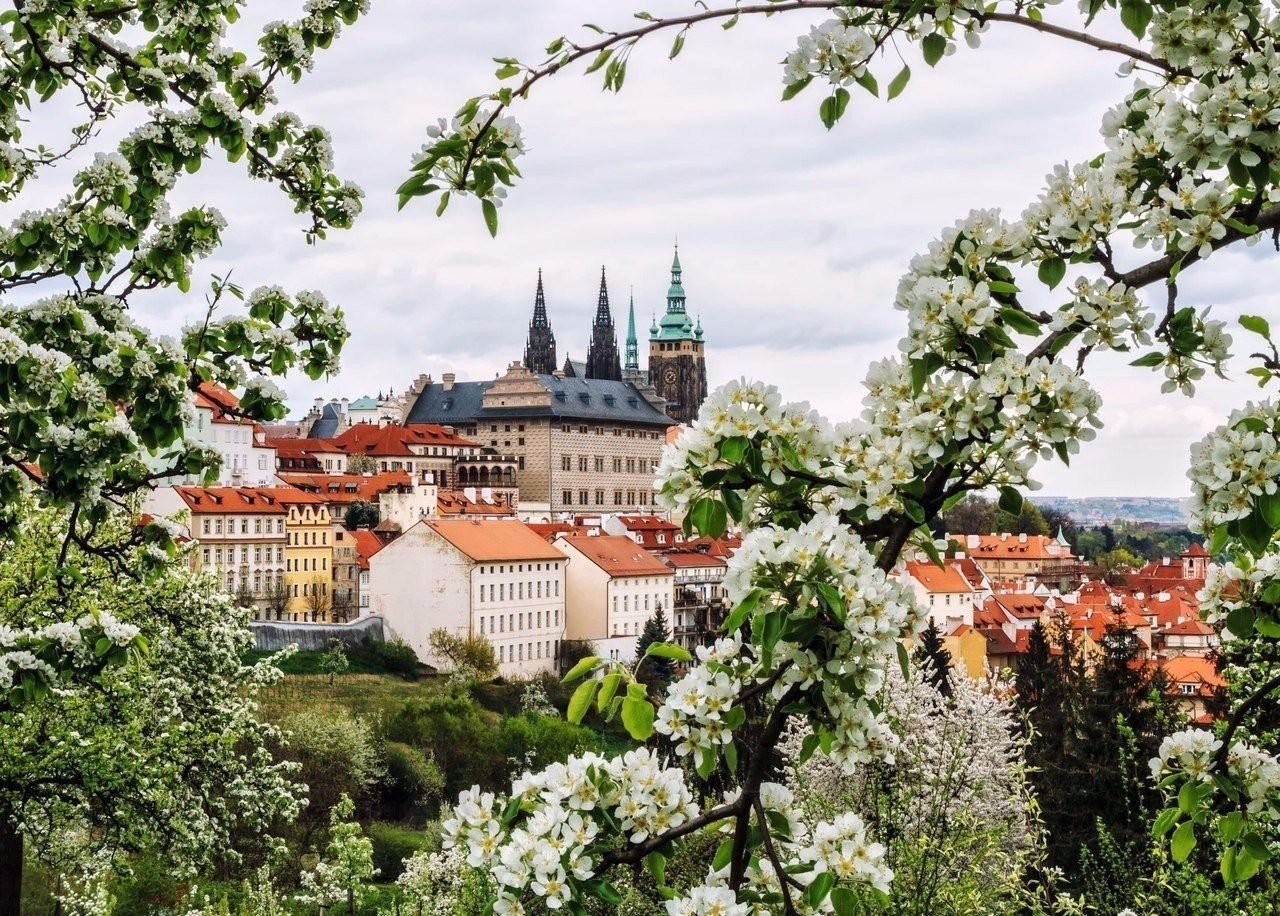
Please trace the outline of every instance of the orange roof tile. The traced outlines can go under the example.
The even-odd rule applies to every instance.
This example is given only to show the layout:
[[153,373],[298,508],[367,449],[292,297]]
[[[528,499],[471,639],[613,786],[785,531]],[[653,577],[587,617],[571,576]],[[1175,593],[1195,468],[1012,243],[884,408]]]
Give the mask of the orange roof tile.
[[597,537],[580,537],[563,540],[612,577],[661,576],[673,576],[672,570],[653,555],[625,536],[602,535]]
[[1178,683],[1198,683],[1202,685],[1200,691],[1201,695],[1209,694],[1226,685],[1225,681],[1218,672],[1213,660],[1188,655],[1161,660],[1160,665],[1171,682]]
[[464,448],[478,448],[478,443],[461,437],[436,424],[413,424],[406,426],[363,424],[356,424],[331,440],[331,450],[352,454],[360,454],[374,456],[407,456],[416,454],[410,446],[434,445]]
[[517,514],[510,506],[499,502],[487,503],[483,501],[468,499],[464,493],[457,491],[442,491],[438,494],[437,505],[437,512],[443,516],[486,516],[513,517]]
[[357,474],[337,474],[290,472],[280,472],[279,478],[292,487],[321,496],[329,503],[351,503],[359,501],[376,501],[378,494],[394,487],[412,487],[412,480],[406,471],[394,471],[369,475]]
[[557,535],[572,533],[576,527],[568,523],[526,523],[529,528],[549,542],[554,540]]
[[1027,535],[1025,541],[1021,540],[1021,536],[1014,534],[976,535],[978,542],[976,546],[968,546],[970,536],[959,534],[948,534],[950,538],[957,540],[967,552],[977,560],[988,559],[1044,559],[1069,560],[1074,558],[1070,548],[1061,546],[1055,538],[1041,535]]
[[295,504],[323,504],[323,499],[291,487],[202,487],[180,486],[174,488],[193,514],[283,514],[287,512],[287,506]]
[[659,559],[668,566],[682,568],[722,568],[727,567],[727,562],[722,558],[711,555],[705,552],[694,550],[677,549],[663,552],[659,555]]
[[658,516],[646,515],[619,515],[618,519],[628,530],[635,531],[643,530],[664,531],[680,531],[679,527],[668,520]]
[[369,558],[378,552],[385,546],[384,542],[368,529],[358,529],[348,532],[355,542],[358,566],[362,569],[369,569]]
[[479,562],[564,559],[564,555],[518,520],[476,520],[458,518],[426,521],[429,527],[470,559]]
[[959,569],[948,562],[940,567],[931,562],[921,561],[909,561],[905,564],[907,574],[918,581],[930,593],[971,593],[973,590],[969,582]]

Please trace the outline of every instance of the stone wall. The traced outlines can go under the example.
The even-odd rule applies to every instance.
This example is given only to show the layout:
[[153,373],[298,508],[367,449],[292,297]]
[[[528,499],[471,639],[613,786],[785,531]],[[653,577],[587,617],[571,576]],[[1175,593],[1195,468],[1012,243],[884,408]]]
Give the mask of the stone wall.
[[302,651],[326,651],[330,646],[330,640],[337,639],[351,647],[367,641],[385,642],[383,619],[379,617],[366,617],[349,624],[296,623],[281,621],[250,621],[250,627],[254,636],[256,650],[270,652],[278,651],[295,643]]

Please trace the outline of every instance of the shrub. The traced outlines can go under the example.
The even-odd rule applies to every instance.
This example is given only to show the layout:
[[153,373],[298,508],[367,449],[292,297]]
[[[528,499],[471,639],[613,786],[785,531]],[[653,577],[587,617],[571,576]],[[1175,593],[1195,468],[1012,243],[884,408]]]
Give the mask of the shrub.
[[378,880],[382,882],[394,881],[403,872],[405,860],[429,847],[429,839],[426,833],[402,825],[385,822],[374,822],[367,825],[364,832],[373,844],[373,864],[378,870]]
[[327,821],[328,814],[344,794],[356,799],[367,795],[371,788],[386,777],[387,769],[381,742],[365,722],[339,710],[327,710],[322,714],[312,712],[293,714],[282,723],[287,736],[284,755],[300,764],[298,779],[308,786],[310,802],[300,817],[300,822],[308,834],[317,824]]
[[564,760],[572,754],[599,748],[599,740],[596,734],[587,728],[572,724],[560,718],[530,714],[504,718],[493,740],[503,758],[518,763],[520,767],[539,769],[551,763]]
[[401,640],[395,639],[387,642],[368,641],[359,652],[387,672],[397,674],[407,678],[415,678],[420,674],[421,663],[413,649]]
[[440,695],[406,703],[387,720],[385,731],[387,740],[407,744],[431,754],[445,776],[446,794],[451,795],[476,783],[492,790],[498,788],[506,777],[508,768],[504,757],[495,747],[494,733],[498,726],[498,717],[482,709],[466,695]]
[[388,777],[383,790],[383,814],[398,819],[418,819],[426,816],[437,808],[443,795],[445,780],[442,771],[430,753],[400,742],[389,742],[386,747]]

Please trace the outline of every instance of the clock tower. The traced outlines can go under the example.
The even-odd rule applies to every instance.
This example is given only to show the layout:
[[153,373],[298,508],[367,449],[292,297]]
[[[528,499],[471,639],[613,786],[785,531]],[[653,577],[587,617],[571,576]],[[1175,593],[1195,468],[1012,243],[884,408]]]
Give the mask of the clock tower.
[[667,404],[667,414],[678,423],[692,424],[707,394],[703,331],[699,320],[695,326],[688,314],[677,247],[672,263],[666,310],[661,319],[653,323],[650,329],[649,382]]

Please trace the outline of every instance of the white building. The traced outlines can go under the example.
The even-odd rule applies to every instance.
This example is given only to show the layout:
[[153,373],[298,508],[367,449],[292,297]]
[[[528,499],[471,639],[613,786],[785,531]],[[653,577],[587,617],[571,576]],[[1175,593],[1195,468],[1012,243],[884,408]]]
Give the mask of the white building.
[[228,390],[206,381],[194,395],[194,422],[184,431],[187,438],[215,450],[223,460],[218,481],[219,485],[250,487],[272,486],[276,471],[275,449],[266,444],[264,431],[257,424],[233,415],[239,403],[238,398]]
[[442,628],[458,636],[482,636],[493,645],[501,675],[526,677],[557,670],[557,660],[566,625],[565,555],[522,523],[514,520],[421,520],[369,558],[370,612],[382,614],[390,631],[410,645],[424,662],[446,668],[444,660],[433,657],[427,642],[431,631]]
[[554,542],[569,559],[567,577],[568,589],[566,639],[592,641],[601,657],[626,662],[634,661],[636,641],[646,623],[660,607],[671,624],[674,601],[674,573],[665,564],[626,536],[573,537],[562,535]]
[[961,625],[974,626],[975,590],[956,561],[945,560],[942,566],[937,566],[929,560],[921,561],[908,561],[905,565],[903,572],[915,593],[917,604],[927,612],[929,618],[943,635],[948,635]]

